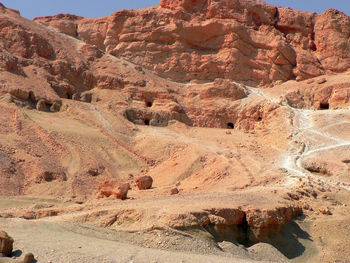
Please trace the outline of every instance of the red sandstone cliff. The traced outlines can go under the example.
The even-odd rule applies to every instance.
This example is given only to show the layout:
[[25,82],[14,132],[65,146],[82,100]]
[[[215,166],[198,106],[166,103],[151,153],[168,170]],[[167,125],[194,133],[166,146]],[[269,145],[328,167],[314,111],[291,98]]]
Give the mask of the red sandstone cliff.
[[52,27],[62,32],[82,40],[118,57],[123,58],[152,70],[161,76],[184,82],[194,79],[211,80],[218,78],[226,78],[253,84],[265,84],[280,80],[284,81],[292,79],[302,80],[329,73],[346,71],[350,66],[350,18],[337,10],[329,10],[321,15],[271,6],[260,1],[248,0],[224,0],[220,1],[206,0],[182,0],[176,1],[162,0],[159,7],[137,10],[120,11],[108,17],[97,19],[89,19],[68,15],[60,15],[53,17],[36,18],[35,21]]

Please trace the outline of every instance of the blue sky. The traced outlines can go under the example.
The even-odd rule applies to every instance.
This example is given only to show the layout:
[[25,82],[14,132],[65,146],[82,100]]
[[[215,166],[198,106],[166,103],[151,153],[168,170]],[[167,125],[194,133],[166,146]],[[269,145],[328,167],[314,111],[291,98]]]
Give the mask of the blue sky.
[[[109,15],[121,9],[136,9],[159,5],[160,0],[79,0],[0,0],[5,6],[19,10],[24,17],[31,18],[43,16],[55,15],[61,13],[69,13],[87,17],[100,17]],[[297,10],[310,11],[314,11],[321,14],[329,8],[334,8],[344,12],[348,15],[350,15],[350,0],[266,0],[265,2],[278,6],[289,7]]]

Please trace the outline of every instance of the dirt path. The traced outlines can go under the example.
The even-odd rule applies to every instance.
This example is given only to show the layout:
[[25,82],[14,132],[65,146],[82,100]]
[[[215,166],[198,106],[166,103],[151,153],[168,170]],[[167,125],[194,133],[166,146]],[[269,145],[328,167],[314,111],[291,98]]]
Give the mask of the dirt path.
[[292,175],[287,182],[287,185],[291,185],[293,181],[297,181],[297,177],[306,179],[311,178],[316,181],[320,181],[326,185],[333,186],[333,187],[337,185],[346,190],[350,191],[350,187],[347,186],[341,183],[335,182],[328,178],[324,178],[313,174],[304,169],[302,165],[301,160],[306,157],[315,154],[343,147],[350,146],[350,141],[343,140],[319,131],[315,125],[313,119],[321,120],[330,116],[328,114],[335,114],[332,123],[345,123],[341,119],[336,121],[337,113],[343,111],[332,110],[328,110],[326,116],[322,111],[300,110],[289,108],[293,113],[294,118],[291,122],[293,135],[292,139],[296,142],[300,144],[300,148],[295,150],[291,150],[284,163],[284,167],[292,173]]
[[[321,111],[298,109],[293,108],[287,105],[283,105],[289,110],[289,119],[286,120],[290,123],[291,136],[290,147],[287,155],[286,155],[281,167],[289,171],[289,175],[287,181],[281,186],[293,186],[301,178],[308,180],[310,178],[315,181],[320,181],[326,185],[334,187],[335,186],[339,186],[344,189],[350,191],[350,187],[349,187],[342,183],[334,182],[330,179],[317,176],[304,169],[300,161],[305,157],[324,152],[337,149],[337,148],[350,146],[350,141],[335,137],[320,131],[320,127],[317,127],[314,122],[314,119],[325,121],[327,123],[332,123],[331,126],[341,125],[350,123],[341,119],[342,118],[337,119],[338,114],[350,112],[347,110],[333,110]],[[274,103],[279,103],[278,99],[259,89],[248,87],[248,89],[252,95],[260,97]],[[299,144],[298,148],[294,144]],[[326,125],[321,128],[327,127]]]

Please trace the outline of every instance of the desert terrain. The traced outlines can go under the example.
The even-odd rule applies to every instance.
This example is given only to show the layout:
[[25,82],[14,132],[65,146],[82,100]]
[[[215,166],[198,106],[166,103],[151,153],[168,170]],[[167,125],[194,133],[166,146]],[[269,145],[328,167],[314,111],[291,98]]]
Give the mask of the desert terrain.
[[[22,17],[18,11],[0,5],[0,229],[14,239],[12,253],[0,258],[0,262],[22,262],[27,251],[33,253],[37,262],[343,262],[350,262],[350,111],[350,17],[332,8],[323,14],[309,13],[277,7],[253,0],[182,0],[174,1],[162,0],[159,6],[140,10],[124,10],[99,19],[90,19],[66,14],[29,20]],[[0,235],[0,243],[7,238]]]

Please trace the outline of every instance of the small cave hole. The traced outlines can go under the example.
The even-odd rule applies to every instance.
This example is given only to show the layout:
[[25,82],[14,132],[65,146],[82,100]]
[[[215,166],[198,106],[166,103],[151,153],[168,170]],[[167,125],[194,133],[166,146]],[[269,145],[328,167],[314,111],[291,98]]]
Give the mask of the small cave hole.
[[151,101],[145,101],[146,107],[152,107],[153,106],[153,102]]
[[150,120],[149,119],[145,119],[144,122],[145,125],[148,126],[150,125]]
[[320,109],[323,110],[328,110],[330,107],[329,103],[320,103]]
[[44,172],[43,177],[43,179],[47,182],[52,182],[54,180],[54,176],[52,172]]
[[99,170],[97,169],[92,168],[88,170],[88,174],[93,177],[96,177],[100,175]]
[[232,122],[228,123],[227,124],[227,128],[230,129],[234,129],[234,123],[230,123]]
[[70,100],[73,98],[73,94],[67,93],[66,94],[67,99],[71,99]]

